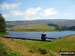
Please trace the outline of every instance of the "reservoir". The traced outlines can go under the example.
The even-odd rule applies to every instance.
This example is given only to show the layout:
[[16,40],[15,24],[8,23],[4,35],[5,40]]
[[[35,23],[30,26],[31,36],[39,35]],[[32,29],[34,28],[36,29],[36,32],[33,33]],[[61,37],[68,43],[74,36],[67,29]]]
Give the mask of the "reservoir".
[[[29,32],[24,31],[26,32],[22,31],[6,31],[10,34],[6,37],[15,38],[21,38],[34,39],[41,40],[41,34],[43,34],[43,32],[35,32],[27,31]],[[52,31],[48,32],[44,32],[48,38],[56,38],[57,39],[61,37],[61,38],[65,36],[72,35],[74,35],[75,33],[75,31]]]

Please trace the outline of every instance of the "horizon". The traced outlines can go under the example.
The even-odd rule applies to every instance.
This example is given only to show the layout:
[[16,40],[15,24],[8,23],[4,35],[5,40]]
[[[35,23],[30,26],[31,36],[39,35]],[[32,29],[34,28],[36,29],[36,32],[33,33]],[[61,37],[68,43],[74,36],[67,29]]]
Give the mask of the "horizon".
[[47,1],[43,0],[20,0],[22,1],[18,0],[12,0],[14,1],[6,0],[1,0],[0,3],[0,13],[2,14],[6,21],[21,21],[25,20],[23,21],[28,20],[30,21],[35,20],[41,20],[56,19],[62,19],[75,20],[75,1],[73,0],[60,0],[62,1],[58,0],[57,1],[55,0],[45,0]]
[[[10,20],[11,21],[33,21],[44,20],[75,20],[75,19],[39,19],[37,20]],[[6,19],[6,21],[7,21],[7,20]],[[8,20],[8,21],[9,21],[9,20]]]

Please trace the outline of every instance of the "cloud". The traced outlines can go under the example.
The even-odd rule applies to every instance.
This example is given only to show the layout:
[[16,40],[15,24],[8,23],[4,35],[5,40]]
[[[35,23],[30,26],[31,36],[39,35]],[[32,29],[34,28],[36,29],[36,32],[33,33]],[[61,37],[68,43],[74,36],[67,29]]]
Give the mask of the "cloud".
[[9,14],[12,16],[28,16],[26,17],[31,16],[33,16],[37,14],[42,8],[38,7],[36,8],[30,8],[22,12],[17,10],[11,10]]
[[30,8],[25,11],[24,11],[23,15],[23,19],[26,20],[37,20],[42,18],[40,17],[35,16],[39,14],[37,13],[41,13],[39,11],[43,9],[40,7],[36,7],[38,8]]
[[22,19],[27,20],[37,20],[42,18],[40,17],[25,17]]
[[23,16],[25,14],[23,12],[19,11],[12,11],[9,13],[13,16]]
[[69,16],[71,14],[69,13],[64,13],[63,16]]
[[41,18],[36,16],[36,14],[43,8],[38,7],[36,8],[30,8],[22,12],[22,11],[15,10],[11,10],[9,14],[4,14],[2,15],[6,18],[14,18],[18,17],[23,19],[26,20],[34,20],[41,19]]
[[36,8],[30,8],[25,11],[25,15],[29,16],[34,15],[35,15],[43,8],[38,7]]
[[[34,20],[43,19],[40,17],[43,16],[49,16],[58,14],[58,11],[54,10],[56,9],[51,8],[45,9],[45,10],[41,12],[42,8],[40,7],[36,7],[38,8],[30,8],[26,10],[22,11],[14,10],[10,10],[10,13],[8,14],[4,14],[2,15],[6,18],[14,18],[18,19],[19,18],[23,20]],[[41,16],[40,16],[40,15],[41,15]]]
[[11,10],[9,14],[3,14],[3,17],[6,18],[10,18],[18,16],[19,18],[19,16],[23,16],[24,14],[20,11],[15,11],[13,10],[12,12]]
[[16,3],[10,4],[5,2],[1,4],[0,5],[0,10],[8,10],[12,9],[19,8],[19,5],[20,7],[21,3]]
[[42,12],[39,14],[42,16],[49,16],[58,14],[58,10],[57,12],[56,10],[52,8],[47,8],[49,9],[46,9]]
[[3,14],[4,19],[5,18],[9,18],[10,15],[8,14]]

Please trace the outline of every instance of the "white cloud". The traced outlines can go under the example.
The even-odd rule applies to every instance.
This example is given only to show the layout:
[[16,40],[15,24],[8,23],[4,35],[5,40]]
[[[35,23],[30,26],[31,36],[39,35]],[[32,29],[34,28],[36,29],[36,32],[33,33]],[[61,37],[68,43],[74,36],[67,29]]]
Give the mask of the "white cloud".
[[7,14],[3,14],[4,19],[5,18],[7,18],[11,15]]
[[[23,11],[14,10],[10,10],[10,13],[8,14],[4,14],[2,15],[6,18],[17,18],[15,19],[21,18],[23,20],[35,20],[42,19],[41,16],[48,16],[55,15],[59,13],[54,9],[51,8],[47,9],[46,9],[42,12],[40,12],[42,8],[38,7],[36,8],[30,8],[22,12]],[[39,15],[40,13],[41,15],[40,17]]]
[[25,17],[22,19],[27,20],[37,20],[42,18],[40,17]]
[[0,10],[8,10],[16,8],[20,8],[18,7],[22,4],[20,3],[16,3],[10,4],[5,2],[1,4],[0,5]]
[[38,7],[36,8],[30,8],[25,11],[25,15],[29,16],[34,15],[35,15],[43,8]]
[[69,16],[71,14],[69,13],[64,13],[63,16]]
[[10,11],[10,13],[8,14],[3,14],[3,17],[6,18],[10,18],[18,16],[19,18],[19,16],[23,16],[24,14],[22,12],[18,11]]
[[19,11],[12,11],[9,13],[13,16],[23,16],[25,14],[23,12]]
[[40,13],[41,16],[49,16],[58,14],[58,10],[57,12],[56,10],[52,8],[49,8]]
[[[42,18],[35,16],[37,15],[32,16],[32,14],[27,15],[25,12],[27,11],[22,12],[20,11],[16,11],[12,10],[12,12],[11,10],[9,14],[4,14],[2,15],[6,18],[16,18],[16,16],[22,19],[23,20],[37,20]],[[38,14],[35,12],[34,12],[34,13]]]
[[27,16],[28,17],[36,15],[42,8],[38,7],[36,8],[30,8],[22,12],[17,10],[11,10],[9,14],[11,14],[9,15],[14,17],[15,16],[22,16],[26,17]]
[[30,8],[25,11],[24,11],[23,15],[23,19],[26,20],[37,20],[42,18],[38,17],[35,16],[39,14],[37,13],[41,13],[39,11],[43,8],[40,7],[36,7],[38,8]]

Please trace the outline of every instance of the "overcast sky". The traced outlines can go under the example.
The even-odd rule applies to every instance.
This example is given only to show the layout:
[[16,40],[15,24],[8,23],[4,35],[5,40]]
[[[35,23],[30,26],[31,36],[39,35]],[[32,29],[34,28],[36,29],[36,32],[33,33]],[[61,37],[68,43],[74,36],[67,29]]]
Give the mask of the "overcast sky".
[[18,20],[31,20],[46,19],[75,19],[75,0],[0,0],[0,13],[2,13],[4,17],[7,21]]

